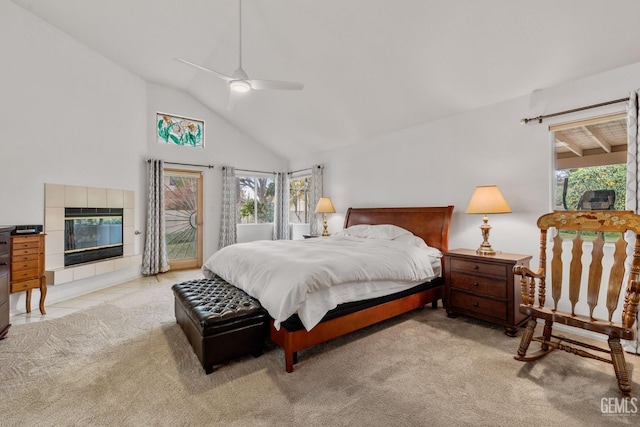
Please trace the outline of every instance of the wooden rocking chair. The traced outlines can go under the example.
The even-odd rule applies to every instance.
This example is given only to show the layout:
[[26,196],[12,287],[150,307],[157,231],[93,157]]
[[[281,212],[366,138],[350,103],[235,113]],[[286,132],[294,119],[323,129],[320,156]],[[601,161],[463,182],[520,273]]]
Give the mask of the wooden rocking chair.
[[[520,280],[522,300],[519,311],[530,316],[514,359],[522,361],[536,360],[556,349],[613,364],[619,388],[624,395],[629,396],[631,387],[625,359],[620,340],[634,340],[634,326],[640,298],[640,216],[630,211],[604,211],[558,211],[541,216],[537,222],[540,232],[540,266],[536,273],[521,265],[514,266],[514,274],[521,276]],[[597,304],[603,277],[603,259],[610,250],[604,250],[604,237],[607,232],[621,233],[614,243],[611,268],[608,278],[605,307],[608,311],[608,320],[594,319],[594,310]],[[554,322],[608,336],[609,350],[554,334],[552,328]],[[569,277],[564,287],[563,275],[562,240],[559,230],[573,230],[576,235],[572,243]],[[551,287],[552,307],[545,307],[547,271],[546,253],[547,231],[555,227],[551,265]],[[595,232],[595,239],[592,243],[591,260],[586,281],[582,279],[582,257],[584,242],[582,234],[586,231]],[[625,274],[625,260],[628,266],[626,273],[627,279],[620,323],[612,321],[613,314],[618,306]],[[627,230],[632,231],[636,236],[633,254],[628,257],[626,253],[627,243],[624,238]],[[589,315],[576,314],[576,306],[580,296],[585,294]],[[538,318],[545,320],[542,336],[533,337]],[[527,351],[532,340],[542,343],[540,350],[527,356]],[[584,350],[567,345],[562,342],[579,346],[588,350],[606,353],[610,358],[605,358]],[[559,305],[570,307],[564,312],[558,307],[562,297],[569,297]],[[536,280],[538,285],[536,306]]]

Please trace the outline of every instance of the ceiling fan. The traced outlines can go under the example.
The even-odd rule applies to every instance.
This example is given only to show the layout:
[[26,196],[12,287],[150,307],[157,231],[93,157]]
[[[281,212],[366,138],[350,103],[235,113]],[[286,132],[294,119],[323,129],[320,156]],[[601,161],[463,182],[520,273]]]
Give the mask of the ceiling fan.
[[252,90],[301,90],[305,86],[301,83],[258,79],[251,79],[242,67],[242,0],[239,0],[239,66],[231,76],[221,73],[198,64],[182,58],[177,58],[174,60],[210,73],[227,82],[229,86],[229,101],[226,109],[231,110],[241,95]]

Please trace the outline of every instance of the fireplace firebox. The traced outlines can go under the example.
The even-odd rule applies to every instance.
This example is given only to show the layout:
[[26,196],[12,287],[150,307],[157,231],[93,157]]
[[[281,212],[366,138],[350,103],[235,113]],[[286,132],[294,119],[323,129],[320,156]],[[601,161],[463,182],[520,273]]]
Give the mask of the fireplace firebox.
[[65,229],[64,240],[65,244],[64,257],[64,265],[69,266],[117,257],[121,257],[123,253],[123,230],[122,223],[123,209],[119,208],[65,208]]

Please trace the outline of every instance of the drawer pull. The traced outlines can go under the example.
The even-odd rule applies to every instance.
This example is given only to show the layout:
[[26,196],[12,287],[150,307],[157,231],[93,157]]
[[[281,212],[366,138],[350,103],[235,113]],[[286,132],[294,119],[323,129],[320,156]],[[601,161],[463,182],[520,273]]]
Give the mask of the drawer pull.
[[5,241],[0,241],[0,244],[5,244],[5,245],[9,242]]
[[479,283],[478,282],[474,282],[473,285],[474,287],[478,287],[479,285]]
[[480,305],[476,302],[474,302],[473,305],[474,307],[478,307]]
[[478,270],[479,268],[479,266],[478,265],[474,265],[473,269],[474,267],[474,270]]
[[7,262],[0,262],[0,266],[6,266],[7,264]]

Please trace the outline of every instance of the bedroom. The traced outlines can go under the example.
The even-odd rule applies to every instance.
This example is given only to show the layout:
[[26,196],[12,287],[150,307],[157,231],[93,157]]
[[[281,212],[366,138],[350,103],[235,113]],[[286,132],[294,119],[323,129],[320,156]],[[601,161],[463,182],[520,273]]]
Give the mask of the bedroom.
[[[640,87],[640,58],[633,40],[638,40],[637,28],[629,20],[638,13],[600,11],[599,15],[625,21],[616,25],[616,53],[607,56],[615,46],[591,46],[597,61],[588,61],[584,54],[575,61],[580,66],[572,74],[499,98],[476,100],[477,94],[466,95],[471,86],[460,87],[457,96],[475,107],[427,121],[420,118],[382,133],[364,133],[352,123],[341,123],[341,127],[320,126],[315,133],[323,136],[320,145],[291,154],[270,150],[252,133],[236,127],[188,93],[166,86],[160,81],[146,81],[92,48],[46,23],[13,2],[4,1],[0,4],[2,113],[5,136],[0,164],[6,184],[0,191],[3,224],[41,224],[44,220],[44,183],[134,190],[136,208],[145,206],[145,158],[157,158],[186,163],[207,163],[261,170],[295,170],[319,163],[325,165],[325,187],[339,213],[330,216],[330,230],[340,228],[343,214],[349,206],[456,205],[450,247],[475,247],[479,242],[479,216],[462,213],[476,184],[499,184],[514,213],[493,217],[492,245],[506,252],[536,254],[538,247],[535,219],[550,207],[550,151],[547,124],[519,125],[520,119],[624,97]],[[205,153],[156,144],[152,131],[157,110],[204,119],[208,130]],[[221,178],[218,169],[205,171],[205,258],[217,248]],[[77,293],[80,285],[94,289],[139,276],[139,268],[134,268],[69,285]],[[280,67],[267,71],[277,78],[297,79],[298,75]],[[52,303],[70,295],[52,285],[48,297]],[[542,75],[564,67],[543,62],[536,70]],[[144,209],[136,209],[135,230],[144,230]],[[337,148],[322,144],[346,137],[354,143]],[[517,51],[522,57],[535,53],[534,46],[528,45]],[[235,45],[227,47],[225,59],[234,64]],[[325,99],[326,114],[343,107]],[[135,253],[141,254],[143,241],[140,236],[134,237]],[[528,13],[543,13],[535,7],[518,3]],[[223,92],[211,82],[203,87],[212,93]],[[12,307],[23,307],[24,299],[12,297]],[[598,110],[598,115],[620,109],[620,105]],[[307,135],[286,135],[289,140],[305,139]],[[186,46],[176,56],[186,56],[190,48]],[[623,2],[628,7],[637,7],[633,2]],[[314,81],[305,81],[308,89]],[[226,27],[231,33],[235,24]],[[368,102],[385,102],[376,98]]]

